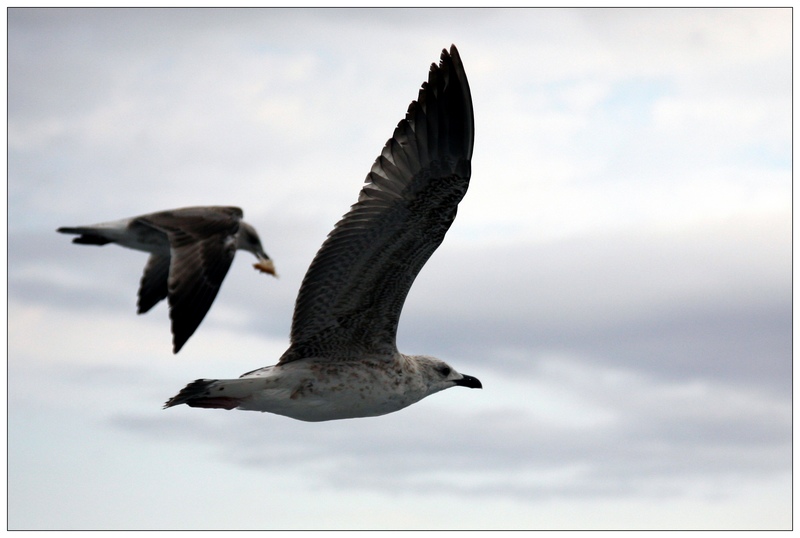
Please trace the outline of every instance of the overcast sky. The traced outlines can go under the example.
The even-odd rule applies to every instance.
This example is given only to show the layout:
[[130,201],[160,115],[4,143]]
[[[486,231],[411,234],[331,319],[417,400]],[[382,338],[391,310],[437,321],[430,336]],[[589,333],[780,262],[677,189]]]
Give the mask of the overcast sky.
[[[8,524],[11,529],[436,529],[791,528],[791,10],[777,10],[431,10],[10,10],[8,14]],[[476,129],[472,182],[449,234],[410,290],[397,338],[402,352],[433,354],[483,381],[483,391],[453,388],[389,416],[307,424],[267,413],[161,407],[164,401],[196,377],[227,378],[276,362],[286,347],[294,300],[306,268],[332,226],[356,200],[364,177],[444,46],[457,44],[472,88]],[[136,290],[147,255],[121,248],[74,245],[55,228],[111,220],[178,206],[240,205],[276,263],[279,280],[255,272],[249,253],[239,253],[209,314],[178,356],[172,355],[167,306],[136,316]]]

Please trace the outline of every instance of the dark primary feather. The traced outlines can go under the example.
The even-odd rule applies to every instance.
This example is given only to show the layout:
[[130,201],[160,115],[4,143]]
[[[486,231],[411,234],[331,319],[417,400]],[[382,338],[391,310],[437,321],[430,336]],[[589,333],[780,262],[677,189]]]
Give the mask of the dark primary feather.
[[291,335],[291,346],[279,363],[316,355],[345,358],[352,353],[392,353],[395,349],[395,336],[403,303],[417,274],[442,241],[456,214],[457,206],[468,188],[474,133],[473,111],[468,83],[457,49],[452,45],[450,52],[442,51],[440,65],[432,64],[428,79],[373,165],[358,200],[329,235],[307,271],[296,302]]
[[142,314],[147,312],[159,302],[168,296],[168,288],[167,284],[170,266],[170,256],[168,252],[165,254],[155,253],[151,254],[146,265],[140,282],[140,286],[138,294],[137,313]]
[[[227,246],[222,243],[223,237],[216,236],[220,243],[208,242],[196,244],[174,251],[173,257],[180,268],[195,268],[183,271],[173,269],[168,280],[170,312],[172,323],[174,351],[176,353],[195,331],[209,310],[219,291],[221,284],[231,265],[235,254],[235,242],[229,240]],[[201,271],[196,270],[197,266],[203,267]]]

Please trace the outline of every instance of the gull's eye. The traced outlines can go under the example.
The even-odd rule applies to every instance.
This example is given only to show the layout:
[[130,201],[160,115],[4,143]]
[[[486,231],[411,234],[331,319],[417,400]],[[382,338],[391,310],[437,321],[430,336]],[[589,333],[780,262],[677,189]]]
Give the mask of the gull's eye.
[[443,377],[447,377],[451,372],[451,368],[447,366],[442,366],[444,367],[440,367],[438,370],[442,375]]

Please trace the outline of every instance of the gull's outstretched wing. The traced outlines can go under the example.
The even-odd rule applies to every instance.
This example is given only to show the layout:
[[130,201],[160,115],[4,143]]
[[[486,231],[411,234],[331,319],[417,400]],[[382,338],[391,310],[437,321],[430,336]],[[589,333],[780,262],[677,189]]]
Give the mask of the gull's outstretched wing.
[[236,250],[236,235],[243,215],[242,210],[236,207],[194,207],[161,212],[139,217],[137,221],[151,226],[167,234],[170,245],[170,262],[168,282],[169,299],[173,338],[173,352],[177,353],[196,330],[210,308],[232,263]]
[[291,347],[281,359],[280,364],[308,356],[324,356],[333,359],[345,359],[353,353],[386,354],[396,350],[395,335],[404,301],[415,278],[427,260],[441,243],[456,214],[458,204],[467,191],[470,175],[474,133],[473,109],[467,77],[455,45],[443,51],[439,65],[432,64],[428,78],[371,169],[357,202],[335,227],[321,247],[306,273],[296,301],[291,334]]

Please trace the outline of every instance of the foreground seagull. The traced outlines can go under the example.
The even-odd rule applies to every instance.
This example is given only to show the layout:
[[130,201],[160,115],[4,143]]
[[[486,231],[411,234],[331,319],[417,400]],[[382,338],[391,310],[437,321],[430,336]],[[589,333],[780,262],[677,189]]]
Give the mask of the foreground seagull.
[[101,245],[115,243],[121,246],[150,253],[139,288],[137,314],[144,314],[164,298],[169,298],[173,338],[173,353],[177,353],[195,331],[210,308],[229,269],[237,249],[253,252],[259,261],[253,266],[261,271],[275,275],[273,262],[264,251],[258,235],[253,227],[242,220],[243,212],[239,207],[213,207],[189,207],[159,212],[110,222],[87,226],[58,228],[57,232],[80,235],[72,240],[78,244]]
[[274,413],[305,421],[318,421],[382,415],[402,409],[431,394],[455,386],[482,388],[479,379],[461,374],[441,360],[425,355],[403,355],[396,348],[396,331],[404,300],[418,272],[441,242],[455,217],[458,204],[466,192],[469,182],[474,133],[473,109],[467,79],[457,50],[453,45],[449,53],[444,49],[439,66],[432,64],[428,79],[373,166],[357,201],[331,232],[308,269],[297,297],[291,331],[291,344],[277,364],[246,373],[238,379],[216,380],[200,379],[190,384],[167,402],[164,408],[184,404],[195,407],[251,410]]

